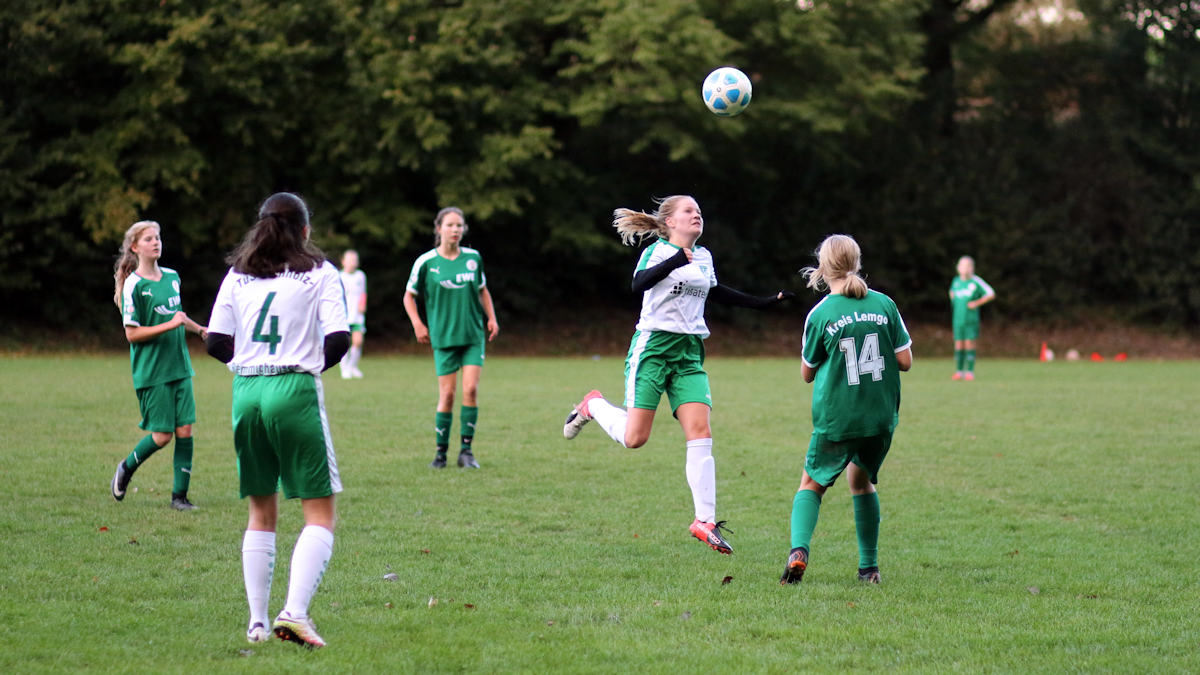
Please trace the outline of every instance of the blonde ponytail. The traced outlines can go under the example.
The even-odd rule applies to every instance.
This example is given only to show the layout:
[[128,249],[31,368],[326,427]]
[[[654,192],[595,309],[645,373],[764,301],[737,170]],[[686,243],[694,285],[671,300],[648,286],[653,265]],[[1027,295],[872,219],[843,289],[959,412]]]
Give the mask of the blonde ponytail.
[[807,280],[807,287],[820,291],[828,288],[830,281],[844,279],[846,282],[842,290],[843,295],[857,299],[865,297],[868,291],[867,283],[859,273],[861,269],[861,248],[851,236],[838,234],[827,237],[821,244],[816,252],[818,267],[805,267],[800,272]]
[[618,232],[624,244],[631,245],[652,236],[667,238],[669,234],[665,219],[673,213],[682,199],[693,199],[687,195],[675,195],[659,200],[655,200],[658,207],[652,214],[625,208],[614,209],[612,225]]
[[143,231],[151,227],[162,230],[157,222],[147,220],[134,223],[126,232],[114,268],[115,291],[113,299],[118,308],[121,309],[121,297],[125,281],[132,272],[138,268],[138,255],[132,251],[132,244],[137,241]]

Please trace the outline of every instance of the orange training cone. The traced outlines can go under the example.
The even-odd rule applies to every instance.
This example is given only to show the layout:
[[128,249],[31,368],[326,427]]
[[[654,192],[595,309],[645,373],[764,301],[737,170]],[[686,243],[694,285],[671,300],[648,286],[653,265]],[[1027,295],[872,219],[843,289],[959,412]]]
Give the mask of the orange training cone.
[[1104,358],[1097,352],[1093,352],[1090,357],[1093,362],[1099,362],[1104,361]]
[[1040,361],[1044,362],[1049,360],[1047,343],[1042,341],[1039,357]]
[[1127,352],[1119,352],[1114,358],[1115,361],[1122,362],[1127,360]]

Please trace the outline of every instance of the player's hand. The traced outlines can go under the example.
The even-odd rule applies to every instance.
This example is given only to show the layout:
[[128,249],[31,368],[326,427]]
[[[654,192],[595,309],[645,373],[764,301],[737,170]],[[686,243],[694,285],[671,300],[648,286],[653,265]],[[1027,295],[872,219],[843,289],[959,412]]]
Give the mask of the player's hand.
[[493,340],[498,335],[499,331],[499,326],[497,321],[493,319],[487,321],[488,340],[489,342]]
[[187,320],[187,315],[182,311],[177,311],[174,315],[170,321],[172,328],[177,327],[184,324]]
[[680,250],[683,252],[689,263],[693,262],[693,251],[688,248],[681,248]]
[[429,344],[430,340],[428,328],[422,324],[420,325],[414,326],[414,331],[417,341],[422,344]]
[[197,333],[202,340],[206,340],[208,335],[208,330],[206,326],[199,326]]
[[787,290],[782,290],[777,293],[776,299],[776,303],[781,302],[789,300],[795,297],[795,293]]

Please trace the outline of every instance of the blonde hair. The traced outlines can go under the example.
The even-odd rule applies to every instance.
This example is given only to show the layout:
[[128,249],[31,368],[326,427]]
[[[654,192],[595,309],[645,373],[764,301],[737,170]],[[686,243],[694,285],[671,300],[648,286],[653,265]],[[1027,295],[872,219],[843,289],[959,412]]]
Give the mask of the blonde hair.
[[132,246],[140,237],[143,231],[152,227],[161,230],[161,226],[156,221],[144,220],[135,223],[129,227],[124,236],[117,260],[114,266],[114,278],[115,284],[114,301],[118,308],[121,308],[121,296],[125,281],[128,277],[138,266],[138,255],[132,251]]
[[614,209],[612,225],[620,235],[623,243],[627,245],[634,245],[636,239],[639,243],[649,236],[656,236],[667,239],[669,235],[666,223],[666,218],[672,215],[683,199],[695,199],[688,195],[675,195],[662,199],[654,199],[658,207],[653,213],[649,213],[623,208]]
[[801,270],[801,274],[808,279],[807,286],[816,290],[823,290],[828,287],[831,280],[847,279],[842,294],[852,298],[864,298],[867,294],[868,286],[860,274],[861,266],[861,248],[851,236],[838,234],[827,237],[821,244],[815,253],[818,260],[818,267],[806,267]]
[[434,237],[435,247],[440,247],[441,241],[440,228],[445,217],[451,213],[455,213],[463,220],[462,224],[463,228],[460,240],[465,238],[469,228],[465,219],[465,214],[461,208],[454,206],[448,206],[439,210],[435,216],[434,223]]

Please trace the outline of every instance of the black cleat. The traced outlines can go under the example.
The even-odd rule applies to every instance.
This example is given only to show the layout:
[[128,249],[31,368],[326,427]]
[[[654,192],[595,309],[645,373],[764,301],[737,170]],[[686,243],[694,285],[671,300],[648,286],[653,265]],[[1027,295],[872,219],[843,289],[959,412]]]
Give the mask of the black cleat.
[[857,577],[858,581],[877,585],[881,583],[881,575],[878,567],[858,568]]
[[434,460],[430,463],[430,467],[438,469],[445,468],[446,464],[446,455],[443,453],[437,453]]
[[130,481],[134,471],[127,468],[123,458],[119,463],[111,483],[111,493],[115,500],[120,501],[124,498]]
[[808,551],[802,547],[791,549],[785,569],[780,579],[780,585],[786,585],[800,583],[806,569],[808,560]]
[[180,511],[189,511],[197,509],[198,507],[189,501],[185,493],[172,493],[171,507]]
[[458,455],[457,465],[462,468],[472,468],[476,469],[480,468],[471,451],[465,450]]

